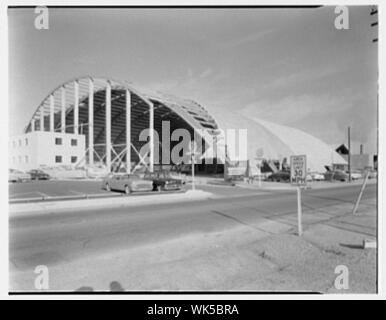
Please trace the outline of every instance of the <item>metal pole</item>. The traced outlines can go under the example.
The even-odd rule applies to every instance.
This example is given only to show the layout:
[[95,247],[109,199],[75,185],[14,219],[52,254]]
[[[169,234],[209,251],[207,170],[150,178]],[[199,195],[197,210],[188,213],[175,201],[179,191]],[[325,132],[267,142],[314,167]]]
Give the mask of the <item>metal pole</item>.
[[301,195],[301,188],[299,185],[297,188],[297,198],[298,216],[298,235],[301,236],[302,236],[303,231],[302,228],[302,212]]
[[66,91],[65,87],[62,87],[61,92],[61,132],[64,133],[65,133],[66,125],[66,113],[65,115],[66,109]]
[[89,161],[89,165],[93,166],[94,162],[94,83],[92,78],[89,78],[89,94],[88,115],[89,119],[88,132],[88,137]]
[[129,174],[131,171],[131,94],[129,90],[127,88],[126,93],[126,172]]
[[154,172],[154,107],[153,103],[149,103],[149,130],[150,138],[149,145],[150,143],[149,160],[150,164],[149,166],[150,172]]
[[195,190],[195,148],[194,141],[192,141],[191,145],[191,149],[192,165],[192,190]]
[[226,181],[228,178],[228,170],[227,155],[227,146],[225,143],[224,152],[225,150],[224,154],[225,152],[224,163],[224,180]]
[[106,97],[105,112],[106,116],[105,121],[106,121],[105,125],[106,151],[106,165],[108,169],[108,172],[111,172],[111,86],[110,82],[107,82],[106,91]]
[[78,81],[74,81],[74,132],[75,134],[79,134],[79,128],[78,130],[79,124],[79,85]]
[[44,131],[44,103],[40,108],[40,131]]
[[52,93],[50,96],[50,131],[53,132],[54,130],[54,96]]
[[352,181],[351,176],[351,142],[350,131],[350,127],[348,127],[348,164],[349,178],[349,182],[351,182]]
[[354,207],[352,213],[354,215],[355,215],[357,210],[362,196],[369,177],[370,171],[368,171],[367,170],[366,175],[364,180],[359,194]]

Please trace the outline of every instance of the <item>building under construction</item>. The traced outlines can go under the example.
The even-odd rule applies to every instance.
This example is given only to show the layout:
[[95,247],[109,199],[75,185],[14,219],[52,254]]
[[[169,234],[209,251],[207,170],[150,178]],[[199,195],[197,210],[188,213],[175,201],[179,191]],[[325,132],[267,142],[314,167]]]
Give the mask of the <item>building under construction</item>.
[[[11,138],[10,144],[9,163],[10,168],[26,170],[43,166],[56,166],[67,165],[87,167],[102,163],[108,171],[113,171],[117,168],[130,172],[140,167],[145,167],[152,172],[160,163],[155,159],[160,159],[166,142],[162,132],[163,121],[170,123],[170,132],[183,128],[189,131],[192,137],[198,136],[202,145],[198,159],[202,160],[201,171],[207,167],[228,162],[236,166],[247,162],[254,163],[263,159],[269,163],[281,161],[294,154],[306,154],[309,169],[313,171],[324,171],[324,166],[334,163],[346,163],[346,161],[324,142],[300,130],[245,116],[235,112],[211,112],[210,107],[204,107],[193,101],[164,94],[145,92],[124,81],[86,76],[74,79],[59,85],[50,92],[36,108],[22,135]],[[245,134],[242,142],[244,151],[242,158],[236,156],[233,160],[229,152],[229,140],[222,133],[229,129],[244,130]],[[170,150],[181,141],[169,138]],[[141,132],[147,129],[149,133],[147,140],[140,139]],[[208,154],[214,144],[224,146]],[[185,159],[184,163],[188,163],[190,158],[189,154],[184,154]],[[144,154],[141,150],[145,145],[149,147]],[[159,139],[154,140],[155,134]],[[170,165],[177,165],[171,161]]]

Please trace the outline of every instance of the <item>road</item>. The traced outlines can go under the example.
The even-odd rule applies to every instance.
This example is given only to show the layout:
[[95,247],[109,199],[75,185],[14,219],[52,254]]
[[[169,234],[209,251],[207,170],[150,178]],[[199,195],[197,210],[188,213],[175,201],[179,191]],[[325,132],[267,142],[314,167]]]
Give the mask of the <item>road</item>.
[[[10,241],[9,247],[10,267],[11,272],[24,272],[32,270],[38,265],[58,266],[87,258],[91,266],[96,258],[115,251],[131,249],[147,245],[155,244],[193,234],[209,234],[214,232],[231,230],[237,227],[244,226],[259,230],[259,220],[276,219],[282,219],[288,217],[288,223],[292,224],[296,215],[296,193],[286,191],[261,193],[256,195],[246,194],[235,197],[215,198],[201,202],[157,205],[153,204],[136,208],[120,208],[108,210],[76,211],[18,218],[11,218],[9,223]],[[324,209],[328,216],[328,207],[341,204],[354,203],[361,186],[349,186],[349,187],[314,190],[307,190],[303,192],[303,211],[307,213],[319,209]],[[363,200],[374,198],[376,194],[376,185],[368,185],[363,195]],[[366,234],[369,230],[364,228],[362,234]],[[314,219],[308,222],[313,223]]]
[[[110,192],[102,189],[102,182],[98,180],[51,180],[47,181],[32,181],[24,183],[9,183],[8,189],[9,193],[9,200],[22,199],[29,199],[47,197],[45,198],[54,197],[80,197],[84,195],[107,196],[119,196],[124,194],[121,192]],[[232,188],[228,186],[216,187],[212,187],[204,185],[200,185],[200,188],[205,189],[214,190],[218,194],[224,195],[236,193],[239,194],[252,194],[248,190],[240,188]],[[191,189],[191,185],[187,184],[184,189]],[[152,192],[148,192],[149,196]]]

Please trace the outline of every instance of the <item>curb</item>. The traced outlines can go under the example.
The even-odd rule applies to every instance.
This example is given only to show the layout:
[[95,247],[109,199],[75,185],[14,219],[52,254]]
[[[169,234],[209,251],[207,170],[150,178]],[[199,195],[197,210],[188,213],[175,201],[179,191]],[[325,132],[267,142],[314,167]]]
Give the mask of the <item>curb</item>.
[[[247,184],[237,183],[236,186],[241,188],[253,190],[259,190],[264,191],[262,190],[271,191],[289,191],[294,190],[294,186],[292,186],[289,182],[287,185],[283,186],[264,186],[260,187],[256,184]],[[330,188],[332,189],[335,188],[343,188],[348,187],[361,186],[363,182],[363,181],[360,180],[359,182],[349,183],[332,183],[326,182],[322,184],[318,184],[314,185],[309,183],[306,187],[307,190],[318,190]],[[366,185],[370,185],[377,184],[377,180],[372,180],[374,181],[368,181]]]
[[[112,198],[105,198],[83,199],[33,203],[11,204],[9,207],[9,218],[16,218],[41,215],[51,213],[55,213],[64,212],[70,210],[82,210],[111,208],[124,207],[133,207],[144,206],[155,203],[160,204],[174,203],[195,201],[212,198],[213,193],[200,190],[189,190],[183,193],[169,193],[144,196],[115,196]],[[149,197],[151,197],[151,203],[149,203]]]
[[100,194],[84,194],[74,195],[52,196],[42,196],[38,197],[22,198],[9,199],[9,204],[33,203],[40,202],[45,201],[43,202],[66,200],[76,200],[85,199],[106,198],[112,198],[121,196],[121,194],[116,193],[118,194],[98,193]]

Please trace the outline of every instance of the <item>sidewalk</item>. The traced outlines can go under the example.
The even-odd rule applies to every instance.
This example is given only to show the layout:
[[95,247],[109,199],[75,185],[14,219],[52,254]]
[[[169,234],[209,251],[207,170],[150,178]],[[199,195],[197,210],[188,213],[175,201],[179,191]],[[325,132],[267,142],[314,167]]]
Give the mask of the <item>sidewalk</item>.
[[[265,190],[294,190],[295,186],[291,185],[290,183],[280,182],[276,182],[262,181],[260,188],[258,181],[254,181],[251,183],[244,182],[239,180],[236,184],[237,188],[238,187],[250,189]],[[342,187],[348,187],[358,185],[362,185],[364,180],[357,180],[350,183],[334,181],[335,182],[321,181],[316,181],[307,183],[307,189],[320,189]],[[377,184],[377,179],[367,180],[367,185],[373,184]]]
[[58,213],[74,209],[81,210],[88,210],[92,208],[99,209],[121,207],[143,206],[156,203],[159,204],[184,202],[202,200],[212,197],[212,193],[200,190],[189,190],[182,193],[172,193],[144,195],[138,196],[134,195],[126,196],[118,196],[111,198],[103,198],[89,199],[73,200],[49,202],[24,203],[18,204],[11,204],[9,207],[9,214],[11,218],[51,213]]

